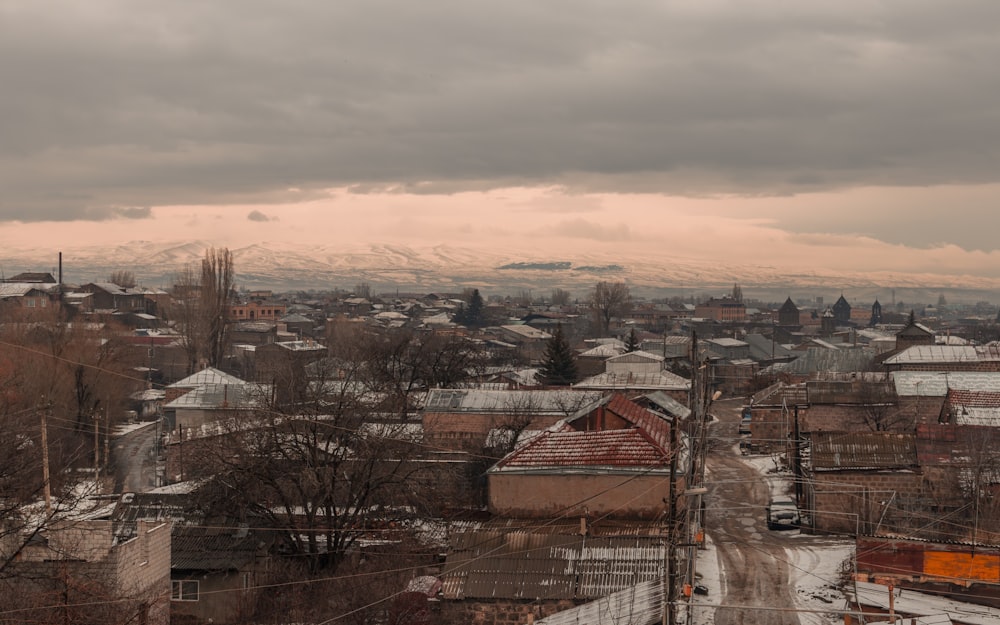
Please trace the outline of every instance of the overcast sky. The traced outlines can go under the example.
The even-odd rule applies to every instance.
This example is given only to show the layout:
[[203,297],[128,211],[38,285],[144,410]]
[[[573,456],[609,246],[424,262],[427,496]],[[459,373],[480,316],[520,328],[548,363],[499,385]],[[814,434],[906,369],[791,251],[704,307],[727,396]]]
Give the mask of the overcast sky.
[[677,232],[701,241],[714,235],[761,255],[761,262],[831,262],[851,250],[849,264],[890,265],[1000,277],[1000,71],[1000,3],[995,0],[748,0],[508,2],[377,0],[215,0],[0,0],[0,242],[20,241],[43,227],[50,237],[214,237],[222,245],[281,237],[347,236],[355,242],[388,238],[411,243],[507,244],[548,238],[557,247],[586,241],[660,246]]

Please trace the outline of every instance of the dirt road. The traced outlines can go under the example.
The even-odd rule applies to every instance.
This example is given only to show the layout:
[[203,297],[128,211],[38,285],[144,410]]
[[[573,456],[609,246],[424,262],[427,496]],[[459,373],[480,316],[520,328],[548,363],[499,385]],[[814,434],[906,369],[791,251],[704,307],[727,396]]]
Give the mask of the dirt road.
[[146,427],[132,431],[115,439],[113,451],[116,469],[115,492],[146,492],[156,486],[156,437],[160,431],[151,423]]
[[751,624],[758,625],[800,625],[794,594],[794,587],[789,577],[787,532],[768,531],[764,517],[764,508],[770,495],[770,488],[764,477],[752,467],[741,461],[735,450],[739,417],[739,402],[729,401],[713,405],[713,412],[720,421],[711,428],[714,441],[707,459],[709,492],[706,501],[706,528],[716,547],[722,569],[724,586],[720,603],[724,606],[715,611],[715,623],[721,625]]

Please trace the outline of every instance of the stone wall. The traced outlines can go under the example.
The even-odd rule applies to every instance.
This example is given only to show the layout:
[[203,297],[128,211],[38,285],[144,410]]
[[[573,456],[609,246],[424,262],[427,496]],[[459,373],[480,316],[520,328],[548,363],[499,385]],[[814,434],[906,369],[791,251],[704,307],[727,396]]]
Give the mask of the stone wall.
[[441,607],[440,618],[441,625],[529,625],[558,612],[574,607],[576,603],[571,600],[519,602],[515,601],[486,601],[464,600],[462,601],[445,601]]

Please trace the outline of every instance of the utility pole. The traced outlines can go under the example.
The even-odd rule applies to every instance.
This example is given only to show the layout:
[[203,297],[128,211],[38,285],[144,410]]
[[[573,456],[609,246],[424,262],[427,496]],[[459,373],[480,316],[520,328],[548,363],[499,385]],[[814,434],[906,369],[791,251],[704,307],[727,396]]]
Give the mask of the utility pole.
[[100,454],[99,431],[99,414],[95,411],[92,415],[94,438],[94,465],[93,469],[96,493],[101,494],[100,481]]
[[663,625],[675,625],[676,620],[677,562],[677,544],[679,540],[678,507],[677,503],[678,497],[677,478],[679,443],[679,424],[676,415],[670,426],[670,471],[668,487],[668,515],[667,556],[664,594]]
[[43,474],[44,498],[47,515],[51,515],[52,511],[51,500],[50,477],[47,426],[47,414],[51,408],[51,401],[49,401],[44,410],[41,411],[41,437],[43,461]]

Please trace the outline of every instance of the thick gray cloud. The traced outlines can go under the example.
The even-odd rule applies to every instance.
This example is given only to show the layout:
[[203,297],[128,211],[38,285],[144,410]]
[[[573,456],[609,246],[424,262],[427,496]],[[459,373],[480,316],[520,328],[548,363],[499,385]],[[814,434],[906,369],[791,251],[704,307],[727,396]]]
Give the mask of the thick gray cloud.
[[[126,206],[291,200],[315,189],[344,185],[377,188],[390,185],[428,193],[515,184],[563,184],[580,191],[651,191],[675,194],[782,194],[873,185],[904,186],[998,182],[1000,171],[1000,80],[993,66],[1000,55],[1000,4],[992,0],[928,0],[789,2],[775,0],[575,2],[569,6],[535,2],[476,3],[459,0],[269,1],[0,0],[0,219],[109,218]],[[930,218],[931,224],[892,230],[902,240],[932,245],[945,220]],[[842,219],[790,218],[794,229],[844,228]]]

